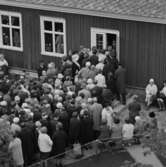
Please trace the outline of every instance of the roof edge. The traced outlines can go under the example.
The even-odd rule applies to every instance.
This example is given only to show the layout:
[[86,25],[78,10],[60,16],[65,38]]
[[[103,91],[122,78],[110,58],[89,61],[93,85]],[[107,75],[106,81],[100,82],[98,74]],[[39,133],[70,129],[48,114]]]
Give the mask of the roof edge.
[[74,14],[87,15],[92,16],[103,17],[117,19],[128,20],[133,21],[146,22],[153,23],[166,24],[166,19],[156,18],[152,18],[140,16],[130,15],[116,14],[112,13],[104,12],[89,10],[79,9],[67,7],[61,7],[49,6],[37,4],[22,3],[18,2],[11,2],[4,0],[0,0],[0,5],[15,7],[26,8],[40,10],[52,11],[57,12],[69,13]]

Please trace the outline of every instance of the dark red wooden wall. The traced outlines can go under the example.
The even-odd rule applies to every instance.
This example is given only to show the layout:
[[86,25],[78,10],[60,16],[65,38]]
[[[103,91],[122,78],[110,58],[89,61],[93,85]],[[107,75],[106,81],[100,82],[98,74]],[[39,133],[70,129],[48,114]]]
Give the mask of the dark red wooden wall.
[[39,62],[39,60],[43,59],[47,62],[51,61],[55,61],[57,65],[60,64],[61,59],[53,57],[41,55],[40,32],[40,15],[47,16],[64,18],[66,21],[67,43],[67,49],[78,50],[79,46],[83,45],[86,47],[90,47],[90,28],[93,27],[111,29],[115,29],[120,31],[120,60],[125,66],[127,70],[127,84],[132,86],[139,87],[144,87],[149,78],[152,77],[156,79],[158,83],[163,81],[166,77],[165,75],[166,71],[166,25],[131,21],[89,16],[63,13],[36,10],[28,9],[17,8],[4,6],[0,6],[0,10],[15,11],[22,13],[23,25],[23,38],[24,52],[18,52],[0,49],[0,51],[5,53],[6,56],[9,63],[10,64],[15,67],[22,67],[30,69],[35,69]]

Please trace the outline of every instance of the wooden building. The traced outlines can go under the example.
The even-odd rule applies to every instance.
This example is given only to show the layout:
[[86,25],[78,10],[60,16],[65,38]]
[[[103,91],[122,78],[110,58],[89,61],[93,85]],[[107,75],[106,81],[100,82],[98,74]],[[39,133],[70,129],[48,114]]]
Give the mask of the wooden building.
[[127,70],[127,83],[129,86],[140,87],[144,87],[149,78],[152,77],[161,82],[165,79],[166,65],[166,10],[165,12],[166,4],[165,0],[0,0],[0,52],[4,53],[10,65],[13,67],[25,68],[31,70],[35,70],[41,59],[45,60],[46,62],[55,61],[57,65],[60,65],[61,59],[67,53],[69,49],[78,50],[81,44],[82,45],[89,48],[95,45],[99,48],[105,48],[109,45],[116,44],[116,49],[118,57]]

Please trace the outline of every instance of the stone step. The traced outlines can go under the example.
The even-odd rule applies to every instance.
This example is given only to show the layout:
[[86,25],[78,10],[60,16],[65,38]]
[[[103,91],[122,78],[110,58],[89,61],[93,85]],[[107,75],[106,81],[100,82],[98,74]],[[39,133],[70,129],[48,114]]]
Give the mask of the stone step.
[[152,165],[154,167],[164,167],[160,161],[157,157],[153,152],[148,152],[145,156],[144,153],[147,149],[146,147],[146,150],[140,146],[134,146],[132,147],[127,148],[127,149],[130,154],[135,160],[136,162],[141,163],[145,165]]

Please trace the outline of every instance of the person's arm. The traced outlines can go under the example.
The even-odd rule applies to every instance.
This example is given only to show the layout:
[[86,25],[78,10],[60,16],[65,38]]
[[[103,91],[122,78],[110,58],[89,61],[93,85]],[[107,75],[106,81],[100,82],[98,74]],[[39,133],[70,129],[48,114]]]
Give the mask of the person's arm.
[[125,132],[125,128],[126,127],[122,126],[122,138],[124,136]]
[[48,142],[51,147],[53,144],[53,142],[49,136],[48,137]]
[[13,147],[13,142],[10,142],[8,148],[8,150],[10,153]]
[[149,94],[150,93],[149,89],[149,85],[147,85],[145,90],[146,94]]
[[154,90],[155,96],[157,94],[158,90],[157,86],[155,84],[155,92]]
[[101,117],[102,121],[107,119],[107,118],[104,108],[101,113]]
[[4,65],[8,66],[8,61],[7,63],[6,59],[4,59]]

